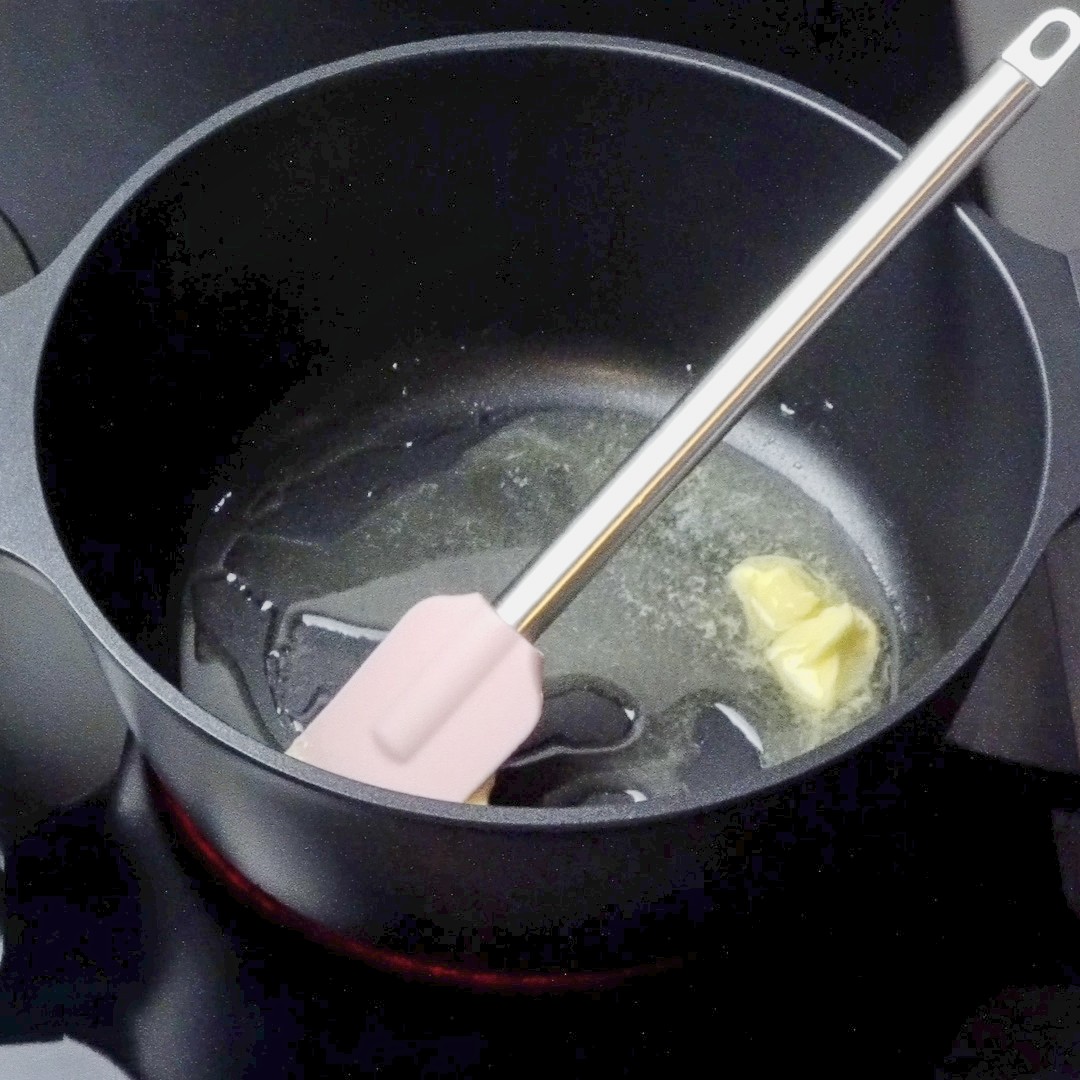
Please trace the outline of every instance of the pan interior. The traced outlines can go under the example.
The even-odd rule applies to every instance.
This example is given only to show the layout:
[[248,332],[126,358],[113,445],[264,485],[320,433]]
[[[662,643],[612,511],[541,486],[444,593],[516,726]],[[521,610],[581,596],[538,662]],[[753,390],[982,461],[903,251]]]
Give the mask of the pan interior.
[[[579,343],[549,353],[463,342],[455,348],[457,379],[437,392],[418,390],[424,365],[446,366],[446,358],[419,348],[384,361],[401,386],[395,406],[367,413],[362,386],[304,386],[250,430],[246,447],[209,495],[211,509],[188,547],[195,553],[180,599],[182,689],[203,707],[272,746],[285,749],[412,604],[429,595],[477,591],[493,599],[644,437],[694,376],[692,364],[662,363]],[[496,789],[501,802],[580,800],[615,791],[647,798],[722,779],[697,759],[725,734],[737,744],[726,765],[754,769],[789,760],[852,727],[888,699],[900,660],[927,648],[929,614],[884,585],[839,518],[859,500],[811,447],[787,445],[790,463],[763,464],[775,446],[799,442],[792,407],[780,402],[773,422],[744,424],[734,443],[716,448],[540,639],[550,708],[524,762],[517,758]],[[869,612],[883,632],[883,653],[869,692],[822,719],[800,711],[784,696],[750,638],[725,573],[743,557],[764,554],[795,556]],[[602,712],[597,731],[567,734],[565,709]],[[887,536],[873,532],[877,518],[862,507],[879,566],[896,565]]]
[[[590,409],[601,425],[658,415],[735,337],[849,215],[893,163],[883,147],[818,105],[726,65],[629,48],[494,45],[394,58],[314,80],[224,123],[174,160],[112,218],[75,272],[45,347],[36,418],[42,484],[67,556],[103,615],[162,678],[184,683],[183,584],[198,566],[197,545],[237,463],[251,467],[243,490],[255,490],[295,431],[299,468],[325,433],[343,429],[342,448],[392,433],[414,451],[466,423],[499,425]],[[1032,521],[1046,451],[1046,423],[1039,368],[1017,301],[975,237],[950,207],[922,225],[807,346],[728,440],[764,466],[796,503],[803,491],[836,526],[836,539],[891,635],[895,694],[902,699],[913,678],[945,655],[983,612],[1016,558]],[[356,490],[325,494],[322,505],[365,515]],[[591,637],[628,644],[642,628],[619,621]],[[419,486],[402,457],[378,465]]]

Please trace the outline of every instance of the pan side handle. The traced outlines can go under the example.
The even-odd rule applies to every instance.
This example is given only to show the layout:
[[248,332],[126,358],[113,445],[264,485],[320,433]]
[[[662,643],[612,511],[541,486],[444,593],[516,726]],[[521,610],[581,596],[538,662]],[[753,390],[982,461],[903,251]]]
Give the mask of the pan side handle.
[[38,375],[46,340],[61,293],[59,275],[47,270],[0,299],[0,551],[48,575],[58,547],[43,493],[35,438]]

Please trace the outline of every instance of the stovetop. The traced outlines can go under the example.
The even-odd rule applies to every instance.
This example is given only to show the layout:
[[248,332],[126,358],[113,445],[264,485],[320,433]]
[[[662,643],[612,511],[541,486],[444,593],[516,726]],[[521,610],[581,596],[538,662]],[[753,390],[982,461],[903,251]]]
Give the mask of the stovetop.
[[[58,620],[34,639],[0,626],[0,712],[11,766],[0,771],[19,803],[10,811],[4,951],[0,966],[0,1077],[97,1076],[66,1037],[95,1048],[139,1080],[233,1077],[504,1074],[528,1061],[537,1069],[576,1076],[755,1064],[767,1076],[820,1067],[833,1076],[1068,1076],[1080,1065],[1080,947],[1080,848],[1080,767],[1072,705],[1080,686],[1080,530],[1061,536],[998,637],[939,758],[924,765],[896,803],[822,856],[816,887],[751,899],[736,932],[715,920],[702,930],[700,951],[675,971],[585,995],[495,996],[382,974],[263,919],[220,884],[184,843],[153,799],[144,764],[129,743],[118,766],[119,725],[94,687],[55,691],[48,655],[71,655],[71,627],[21,580],[20,609],[5,595],[2,611]],[[395,42],[484,29],[571,29],[651,38],[736,56],[796,79],[850,105],[906,138],[920,133],[963,83],[962,63],[949,5],[915,0],[879,6],[834,0],[693,1],[629,9],[614,0],[573,7],[551,3],[451,3],[243,0],[229,5],[153,0],[39,3],[15,0],[4,6],[8,32],[0,46],[0,87],[8,112],[0,168],[0,206],[34,265],[46,265],[117,185],[172,137],[249,91],[310,66]],[[0,241],[0,287],[13,287],[24,270],[19,244]]]
[[[922,770],[915,800],[902,801],[857,839],[840,839],[822,855],[819,879],[812,890],[760,897],[729,928],[721,921],[703,927],[699,950],[676,970],[589,994],[489,995],[383,974],[258,917],[207,872],[155,804],[145,767],[132,746],[109,792],[56,814],[19,844],[10,865],[6,969],[0,1038],[54,1040],[65,1034],[101,1050],[140,1078],[368,1076],[372,1071],[438,1075],[505,1074],[525,1060],[553,1075],[639,1074],[658,1068],[689,1069],[702,1059],[729,1068],[751,1053],[766,1075],[799,1075],[813,1061],[837,1075],[968,1077],[982,1032],[963,1033],[972,1016],[1002,992],[1041,991],[1054,1009],[1080,1009],[1080,925],[1064,903],[1047,819],[1057,793],[1024,771],[954,750]],[[1041,1037],[1047,1053],[1078,1051],[1074,1032],[1052,1029]],[[999,1006],[998,1033],[1024,1021],[1008,1016],[1007,995]]]

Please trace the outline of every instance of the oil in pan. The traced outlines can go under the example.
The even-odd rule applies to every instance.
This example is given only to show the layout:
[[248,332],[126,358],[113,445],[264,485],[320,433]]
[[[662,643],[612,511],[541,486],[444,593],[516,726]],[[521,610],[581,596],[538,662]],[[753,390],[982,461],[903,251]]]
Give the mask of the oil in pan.
[[[202,527],[183,593],[182,684],[186,694],[220,718],[276,747],[286,748],[408,609],[426,595],[477,591],[493,598],[559,530],[652,428],[653,419],[636,411],[513,392],[510,378],[499,398],[466,392],[434,404],[421,390],[410,392],[406,361],[393,361],[402,370],[401,395],[386,419],[341,405],[355,396],[339,391],[305,409],[284,438],[271,417],[261,427],[276,431],[271,452],[247,458],[224,482]],[[545,719],[516,762],[521,782],[496,785],[501,800],[540,804],[595,799],[599,788],[630,798],[649,798],[711,781],[699,758],[731,755],[730,743],[714,750],[711,730],[747,732],[762,767],[786,761],[841,733],[878,709],[890,692],[896,631],[891,607],[862,554],[832,515],[785,477],[723,443],[711,452],[537,641],[545,657]],[[743,557],[777,553],[797,558],[872,614],[883,634],[882,654],[868,694],[822,720],[800,715],[779,689],[748,637],[737,600],[724,577]]]

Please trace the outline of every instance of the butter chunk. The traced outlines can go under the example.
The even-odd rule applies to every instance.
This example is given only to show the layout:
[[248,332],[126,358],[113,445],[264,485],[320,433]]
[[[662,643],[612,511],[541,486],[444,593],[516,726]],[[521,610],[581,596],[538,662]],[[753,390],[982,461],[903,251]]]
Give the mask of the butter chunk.
[[782,556],[759,556],[744,559],[729,572],[728,580],[741,604],[752,634],[760,643],[767,644],[798,623],[818,613],[829,600],[826,587],[809,573],[798,560]]
[[868,687],[880,652],[880,636],[876,625],[865,612],[849,603],[840,603],[825,608],[812,617],[797,623],[778,636],[766,650],[765,657],[785,692],[797,703],[815,712],[827,713],[857,696]]

